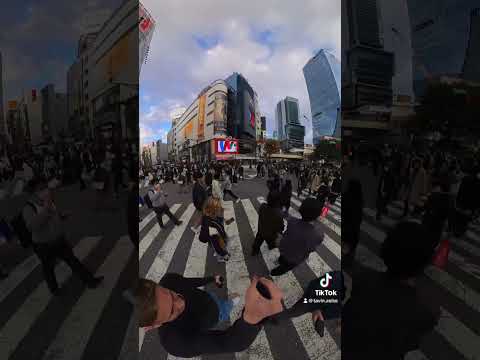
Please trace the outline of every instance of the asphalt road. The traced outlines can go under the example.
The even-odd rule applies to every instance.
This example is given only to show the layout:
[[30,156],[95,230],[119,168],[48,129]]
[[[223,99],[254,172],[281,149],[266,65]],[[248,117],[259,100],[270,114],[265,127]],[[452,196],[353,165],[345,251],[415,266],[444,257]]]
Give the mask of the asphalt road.
[[[278,257],[278,249],[271,251],[262,246],[260,257],[253,257],[249,254],[256,232],[258,211],[267,194],[266,179],[249,178],[255,173],[247,170],[247,180],[241,181],[233,187],[233,191],[242,200],[237,203],[229,198],[225,203],[225,218],[232,216],[237,220],[225,228],[231,239],[229,245],[232,258],[226,263],[218,263],[214,257],[211,248],[200,242],[190,229],[193,209],[191,191],[185,194],[178,194],[180,186],[176,184],[164,184],[164,189],[168,194],[168,202],[171,209],[184,223],[176,228],[170,221],[165,229],[160,230],[154,215],[142,209],[141,213],[144,220],[140,225],[140,275],[157,281],[167,272],[180,273],[187,277],[221,274],[226,280],[226,285],[221,289],[208,284],[205,288],[224,298],[233,293],[244,294],[249,283],[249,279],[253,274],[269,277],[269,270],[275,266],[275,261]],[[205,355],[201,359],[273,359],[277,360],[304,359],[340,359],[340,337],[334,322],[328,323],[325,338],[320,338],[313,328],[310,313],[292,320],[284,326],[266,325],[249,349],[239,354]],[[324,228],[326,235],[324,243],[312,254],[307,261],[288,273],[273,279],[285,294],[285,306],[290,307],[301,297],[305,288],[311,280],[319,277],[328,271],[340,269],[340,208],[338,203],[331,211],[326,220],[317,224]],[[140,359],[171,359],[159,342],[158,335],[154,332],[150,332],[140,337]],[[291,216],[299,217],[298,209],[304,195],[295,194],[292,199]],[[234,309],[230,318],[231,323],[237,319],[242,308],[243,296],[241,304]],[[221,324],[225,327],[230,324]]]

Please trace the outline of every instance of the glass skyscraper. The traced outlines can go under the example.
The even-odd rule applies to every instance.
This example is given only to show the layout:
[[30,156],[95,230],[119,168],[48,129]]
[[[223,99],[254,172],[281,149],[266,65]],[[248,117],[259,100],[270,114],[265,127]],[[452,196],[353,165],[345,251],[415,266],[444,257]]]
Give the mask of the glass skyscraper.
[[408,0],[408,7],[411,25],[412,46],[414,53],[414,89],[416,96],[422,96],[426,88],[427,78],[445,75],[461,77],[469,44],[471,33],[470,29],[473,9],[480,6],[478,0],[424,0],[420,1]]
[[304,67],[303,71],[309,95],[312,118],[312,133],[313,143],[318,144],[322,136],[327,136],[340,137],[341,127],[339,114],[341,103],[341,67],[340,62],[331,54],[321,49]]
[[277,103],[275,116],[276,120],[278,135],[278,139],[282,144],[283,149],[288,151],[293,148],[303,148],[304,144],[305,128],[300,124],[299,117],[299,108],[298,99],[288,96]]

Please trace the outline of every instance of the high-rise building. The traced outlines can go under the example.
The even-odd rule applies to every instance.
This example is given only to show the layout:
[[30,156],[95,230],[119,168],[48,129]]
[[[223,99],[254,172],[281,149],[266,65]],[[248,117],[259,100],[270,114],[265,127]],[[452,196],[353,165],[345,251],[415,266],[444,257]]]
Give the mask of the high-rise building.
[[162,142],[162,140],[158,140],[156,143],[156,151],[157,163],[168,160],[168,145]]
[[140,2],[139,5],[139,14],[140,18],[139,27],[139,51],[140,71],[142,66],[146,62],[148,54],[150,42],[152,40],[155,27],[155,22],[153,18],[149,12],[145,8]]
[[310,59],[304,67],[303,71],[309,94],[310,103],[312,118],[312,133],[313,143],[317,144],[323,136],[336,137],[340,137],[341,125],[337,120],[341,104],[341,95],[340,91],[341,81],[341,66],[339,61],[331,54],[321,49],[314,57]]
[[48,84],[41,90],[42,122],[42,136],[45,140],[49,139],[56,141],[65,135],[67,126],[67,101],[66,94],[58,93],[56,92],[53,84]]
[[299,148],[303,149],[304,144],[305,128],[301,124],[299,120],[299,106],[298,99],[286,96],[286,98],[278,102],[276,108],[276,120],[278,135],[278,139],[281,143],[282,148],[287,151],[293,148]]
[[254,154],[256,150],[257,126],[257,117],[259,116],[258,101],[255,101],[256,95],[253,89],[246,79],[240,73],[234,73],[224,80],[228,86],[228,120],[227,127],[229,135],[239,140],[239,152],[243,154]]
[[[473,10],[479,7],[478,0],[424,0],[420,1],[408,0],[408,8],[411,28],[412,46],[414,54],[414,64],[413,83],[416,97],[421,97],[424,93],[430,78],[434,78],[444,75],[461,78],[463,70],[472,76],[470,63],[466,63],[465,54],[475,57],[475,40],[478,22]],[[471,50],[467,51],[470,45]]]
[[391,105],[392,99],[393,54],[385,51],[379,35],[379,12],[376,0],[346,0],[347,22],[349,37],[348,47],[342,50],[347,52],[346,60],[349,64],[349,72],[342,74],[347,77],[342,89],[346,94],[342,99],[342,107],[347,108],[354,108],[366,105]]
[[465,60],[463,68],[463,78],[468,81],[479,82],[480,84],[480,70],[478,65],[480,64],[480,8],[476,8],[471,11],[470,20],[470,26],[468,44]]

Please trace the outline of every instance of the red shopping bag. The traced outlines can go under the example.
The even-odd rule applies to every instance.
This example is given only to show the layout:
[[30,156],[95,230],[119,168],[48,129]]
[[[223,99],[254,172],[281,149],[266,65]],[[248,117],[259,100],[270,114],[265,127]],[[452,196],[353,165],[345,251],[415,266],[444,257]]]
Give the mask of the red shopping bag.
[[449,240],[445,239],[439,245],[433,258],[433,265],[441,269],[445,268],[448,261],[448,257],[450,248]]
[[328,213],[329,209],[329,207],[328,206],[324,206],[322,209],[321,217],[326,217]]

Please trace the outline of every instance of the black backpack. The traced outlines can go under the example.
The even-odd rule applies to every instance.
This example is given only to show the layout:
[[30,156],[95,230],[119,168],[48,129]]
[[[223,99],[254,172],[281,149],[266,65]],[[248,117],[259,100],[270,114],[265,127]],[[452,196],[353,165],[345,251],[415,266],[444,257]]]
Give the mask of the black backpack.
[[[32,234],[28,228],[25,222],[23,215],[23,211],[21,211],[11,220],[10,224],[20,243],[22,247],[27,248],[32,245]],[[35,213],[37,213],[37,209],[35,205],[31,202],[27,202],[26,206],[31,206]]]
[[146,195],[145,195],[143,199],[144,199],[144,201],[147,205],[147,207],[151,209],[152,207],[153,209],[153,205],[151,200],[149,196],[149,193],[153,190],[149,190]]

